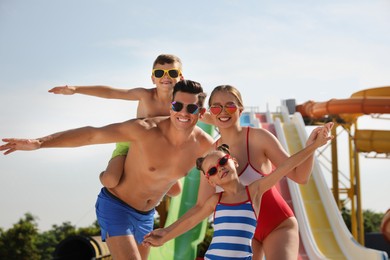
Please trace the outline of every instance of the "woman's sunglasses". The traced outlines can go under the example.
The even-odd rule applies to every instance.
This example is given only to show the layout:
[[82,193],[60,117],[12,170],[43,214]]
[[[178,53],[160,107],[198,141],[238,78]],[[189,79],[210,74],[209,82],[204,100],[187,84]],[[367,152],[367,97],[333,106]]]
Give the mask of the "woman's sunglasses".
[[159,69],[153,69],[152,72],[153,76],[157,78],[162,78],[166,73],[168,74],[170,78],[175,78],[179,77],[180,73],[180,70],[178,69],[171,69],[167,70]]
[[[198,113],[199,109],[199,106],[195,104],[188,104],[186,107],[187,112],[191,114],[195,114]],[[171,103],[172,105],[172,110],[176,112],[180,112],[184,107],[184,105],[183,103],[178,101],[175,101]]]
[[229,103],[224,106],[220,105],[212,105],[209,109],[210,113],[217,116],[218,115],[222,112],[223,109],[230,115],[236,112],[238,108],[236,104],[233,103]]
[[208,176],[212,176],[216,174],[218,172],[218,168],[226,165],[228,161],[231,157],[229,154],[226,154],[226,155],[220,158],[215,166],[210,167],[206,173]]

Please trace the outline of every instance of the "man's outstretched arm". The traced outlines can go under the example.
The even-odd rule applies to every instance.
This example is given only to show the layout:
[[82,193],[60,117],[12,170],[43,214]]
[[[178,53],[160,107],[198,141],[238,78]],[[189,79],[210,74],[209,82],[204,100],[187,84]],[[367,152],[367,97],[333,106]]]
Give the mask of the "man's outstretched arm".
[[97,144],[113,143],[123,141],[133,141],[135,135],[139,133],[140,127],[136,120],[131,120],[126,122],[108,125],[103,127],[91,127],[89,126],[55,133],[44,137],[32,139],[5,138],[1,140],[6,143],[0,146],[0,151],[5,151],[4,154],[6,155],[18,150],[23,151],[30,151],[42,148],[67,147],[76,147]]

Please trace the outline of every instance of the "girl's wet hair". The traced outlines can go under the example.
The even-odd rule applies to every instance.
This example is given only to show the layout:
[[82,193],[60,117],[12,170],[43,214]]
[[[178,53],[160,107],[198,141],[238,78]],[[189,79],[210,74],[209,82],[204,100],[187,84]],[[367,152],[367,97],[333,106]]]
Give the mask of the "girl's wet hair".
[[[202,171],[204,175],[205,173],[202,168],[202,165],[204,160],[210,153],[204,157],[200,157],[196,159],[196,168],[201,171]],[[222,144],[216,148],[216,151],[221,151],[225,153],[230,155],[230,153],[229,146],[226,144]]]

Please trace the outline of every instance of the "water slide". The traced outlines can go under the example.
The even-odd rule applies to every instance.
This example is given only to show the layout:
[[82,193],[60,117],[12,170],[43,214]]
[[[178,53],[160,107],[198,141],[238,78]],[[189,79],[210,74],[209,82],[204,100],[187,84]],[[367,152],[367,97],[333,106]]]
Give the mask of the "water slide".
[[[155,248],[151,248],[151,252],[148,260],[178,260],[189,259],[187,260],[195,259],[197,254],[197,245],[202,242],[204,238],[207,225],[207,220],[204,220],[195,227],[177,238],[166,243],[161,247]],[[169,206],[168,215],[165,226],[168,226],[174,222],[187,211],[196,203],[200,178],[199,171],[194,167],[187,176],[181,180],[183,185],[183,190],[180,195],[172,198]],[[214,132],[214,128],[211,126],[198,121],[198,126],[199,126],[213,137]]]
[[[290,206],[293,209],[298,221],[300,229],[300,238],[299,259],[379,259],[383,260],[387,259],[387,253],[363,247],[356,241],[350,233],[343,220],[328,186],[324,178],[318,162],[316,160],[312,175],[307,185],[299,185],[285,178],[277,185],[277,188]],[[261,115],[244,115],[244,117],[250,117],[253,119],[242,119],[243,125],[259,126],[267,129],[274,133],[287,151],[292,154],[302,149],[308,136],[307,136],[304,123],[301,115],[298,112],[291,117],[288,115],[287,108],[282,108],[282,113]],[[260,122],[256,122],[256,119],[260,119]],[[266,118],[266,123],[263,122],[264,118]]]
[[[278,187],[282,195],[290,205],[294,211],[300,226],[300,236],[301,242],[299,251],[301,259],[388,259],[386,253],[361,246],[353,237],[347,228],[321,171],[319,164],[315,162],[312,176],[307,185],[299,185],[287,179],[282,180]],[[390,87],[385,87],[361,91],[354,94],[348,99],[337,100],[333,99],[326,102],[316,102],[310,101],[297,107],[297,112],[292,117],[288,115],[287,107],[282,107],[281,113],[273,115],[267,112],[266,116],[250,115],[251,119],[245,121],[255,122],[249,125],[255,126],[259,125],[269,129],[271,124],[274,132],[287,151],[292,154],[303,148],[307,135],[302,115],[307,118],[318,119],[331,115],[336,115],[345,120],[353,120],[363,114],[390,114]],[[390,131],[368,130],[357,130],[355,134],[355,143],[359,151],[385,153],[390,153]],[[266,118],[266,123],[258,123],[252,118],[261,119]]]

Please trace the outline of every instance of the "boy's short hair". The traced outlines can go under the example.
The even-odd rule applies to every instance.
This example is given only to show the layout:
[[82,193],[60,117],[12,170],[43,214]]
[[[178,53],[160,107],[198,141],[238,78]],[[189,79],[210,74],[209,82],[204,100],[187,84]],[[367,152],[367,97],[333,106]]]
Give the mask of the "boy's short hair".
[[180,92],[193,94],[197,94],[198,100],[197,105],[202,108],[203,108],[205,99],[207,94],[203,92],[203,89],[200,83],[190,80],[181,80],[175,84],[173,91],[173,95],[172,99],[174,100],[176,93],[180,91]]
[[170,54],[160,54],[155,60],[153,64],[153,70],[157,64],[163,65],[166,64],[170,64],[177,63],[179,67],[177,68],[181,70],[182,70],[182,63],[180,58],[174,55]]

